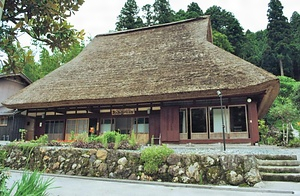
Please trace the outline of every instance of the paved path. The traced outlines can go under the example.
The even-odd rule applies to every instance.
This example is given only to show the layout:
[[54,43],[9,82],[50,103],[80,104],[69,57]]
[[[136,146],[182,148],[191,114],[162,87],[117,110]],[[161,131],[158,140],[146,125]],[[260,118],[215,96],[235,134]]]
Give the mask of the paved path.
[[[167,196],[197,196],[202,195],[225,196],[268,196],[300,195],[300,183],[282,183],[264,182],[257,184],[257,187],[251,188],[243,188],[231,186],[217,186],[195,185],[171,183],[147,182],[124,180],[117,180],[97,178],[83,177],[60,175],[46,175],[43,178],[54,178],[54,182],[53,187],[60,187],[48,191],[51,196],[95,196],[99,195],[112,196],[158,196],[162,195]],[[13,182],[21,178],[22,172],[18,171],[11,171],[11,178],[9,179],[8,186],[10,187]]]

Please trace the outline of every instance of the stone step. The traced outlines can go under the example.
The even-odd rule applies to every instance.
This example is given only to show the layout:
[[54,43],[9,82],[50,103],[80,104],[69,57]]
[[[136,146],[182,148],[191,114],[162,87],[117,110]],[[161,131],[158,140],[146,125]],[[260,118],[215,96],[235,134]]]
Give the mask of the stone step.
[[300,182],[300,174],[298,173],[276,173],[278,174],[272,173],[268,173],[260,172],[261,176],[263,181],[285,181],[296,182]]
[[259,155],[255,155],[256,158],[262,160],[297,160],[297,156],[295,155],[271,155],[265,154],[261,154]]
[[263,166],[299,166],[300,164],[300,162],[296,160],[262,160],[258,159],[257,162],[258,160],[258,165]]
[[271,173],[300,173],[300,166],[259,166],[258,168],[260,172]]

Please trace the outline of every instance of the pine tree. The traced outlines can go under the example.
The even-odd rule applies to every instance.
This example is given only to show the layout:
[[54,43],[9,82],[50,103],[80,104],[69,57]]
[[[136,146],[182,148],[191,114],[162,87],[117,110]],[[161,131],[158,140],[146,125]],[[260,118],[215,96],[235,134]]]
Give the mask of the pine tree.
[[144,12],[143,18],[147,19],[146,20],[145,26],[152,26],[154,24],[153,13],[153,7],[149,4],[147,4],[142,7],[142,11]]
[[[267,14],[268,18],[267,32],[268,44],[268,48],[265,53],[264,62],[263,67],[268,70],[272,70],[274,74],[283,76],[285,71],[290,74],[291,71],[290,46],[289,48],[290,36],[289,32],[290,30],[290,26],[287,19],[283,14],[283,6],[279,0],[271,0],[268,6],[269,6]],[[275,71],[279,68],[279,72]]]
[[202,10],[197,3],[193,2],[192,3],[188,5],[186,14],[187,18],[195,18],[203,15],[203,11]]
[[171,22],[175,20],[174,16],[174,12],[171,8],[170,4],[168,0],[155,0],[155,3],[153,5],[154,10],[154,14],[153,19],[154,17],[154,23],[157,24],[162,24]]
[[298,12],[294,12],[292,15],[290,23],[291,27],[291,36],[292,34],[291,41],[291,47],[292,55],[293,73],[293,78],[299,81],[300,79],[300,35],[300,16]]
[[142,19],[138,16],[139,10],[135,0],[127,0],[127,1],[124,6],[121,10],[120,15],[117,17],[118,21],[116,24],[116,30],[119,31],[128,29],[132,29],[142,27],[143,25]]

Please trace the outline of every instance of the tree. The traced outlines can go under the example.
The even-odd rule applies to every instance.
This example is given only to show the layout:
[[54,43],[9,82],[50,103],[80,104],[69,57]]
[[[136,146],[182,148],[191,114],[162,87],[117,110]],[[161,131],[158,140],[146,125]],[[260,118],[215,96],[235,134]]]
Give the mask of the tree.
[[21,1],[17,0],[10,0],[5,3],[0,34],[1,40],[11,37],[13,41],[16,41],[18,33],[26,33],[34,39],[41,41],[49,45],[51,49],[58,48],[63,50],[69,47],[72,43],[77,42],[79,38],[83,39],[84,31],[79,32],[75,29],[67,22],[67,18],[74,14],[84,2],[84,0],[25,0]]
[[54,50],[52,54],[45,48],[42,48],[42,51],[41,51],[39,60],[37,70],[35,70],[35,75],[33,81],[36,77],[38,79],[43,77],[49,73],[56,69],[62,65],[68,62],[74,58],[82,51],[85,46],[84,42],[80,42],[82,43],[75,43],[67,50],[62,52],[58,49]]
[[[8,60],[7,61],[6,67],[11,66],[15,66],[18,60],[14,54],[17,52],[16,46],[18,49],[18,35],[24,33],[28,35],[32,38],[46,44],[53,50],[58,47],[62,51],[63,51],[70,47],[74,43],[78,42],[79,39],[83,39],[84,31],[78,31],[71,25],[67,22],[67,18],[74,14],[84,2],[84,0],[25,0],[21,1],[17,0],[13,0],[9,1],[6,1],[3,12],[2,21],[0,29],[0,50],[4,51],[7,55]],[[11,70],[19,70],[12,67]]]
[[153,15],[154,23],[157,24],[162,24],[172,22],[174,21],[174,11],[172,10],[168,0],[155,0],[154,4],[153,5],[153,9],[154,17]]
[[18,73],[22,72],[24,67],[30,65],[34,64],[34,60],[33,51],[27,47],[25,48],[23,48],[21,47],[19,42],[15,43],[17,44],[7,45],[3,47],[5,48],[4,52],[11,55],[8,59],[3,61],[4,63],[4,65],[1,71],[1,72],[6,73]]
[[203,11],[202,10],[197,3],[193,2],[192,3],[188,5],[186,13],[186,17],[189,18],[196,18],[203,15]]
[[205,15],[210,15],[212,28],[213,29],[227,36],[229,41],[233,47],[234,51],[233,53],[239,56],[241,52],[240,49],[244,39],[243,29],[238,21],[231,12],[227,12],[227,11],[218,6],[212,6],[206,10]]
[[290,26],[287,19],[283,14],[283,6],[279,0],[271,0],[268,6],[269,6],[267,14],[268,18],[267,32],[268,42],[268,47],[266,51],[265,58],[268,60],[264,60],[264,67],[268,70],[273,70],[269,68],[275,64],[279,68],[279,72],[272,72],[275,74],[283,76],[285,71],[291,74],[291,65],[289,41],[290,41]]
[[154,24],[153,11],[153,7],[149,4],[147,4],[142,7],[142,11],[144,12],[143,18],[147,19],[146,20],[145,26],[152,26]]
[[254,33],[248,30],[247,30],[245,34],[245,38],[241,49],[240,57],[258,66],[261,66],[262,62],[263,54],[265,51],[267,47],[267,34],[266,30],[262,31],[257,31],[259,32]]
[[122,30],[138,28],[143,26],[143,22],[142,19],[138,16],[139,10],[135,0],[127,0],[127,1],[124,6],[121,10],[121,12],[117,19],[118,19],[117,23],[116,24],[116,30],[118,31]]
[[175,13],[174,17],[174,21],[177,21],[186,20],[187,18],[186,12],[184,10],[180,9],[179,11]]
[[213,41],[214,45],[215,45],[227,51],[232,53],[233,52],[233,48],[226,35],[223,34],[215,30],[213,30]]
[[280,76],[279,78],[281,86],[280,85],[280,90],[279,94],[275,100],[266,116],[266,119],[269,125],[271,125],[277,128],[278,130],[282,130],[282,138],[286,143],[285,136],[287,139],[291,135],[287,133],[290,127],[290,124],[294,122],[298,122],[298,117],[299,113],[297,109],[297,105],[294,99],[293,98],[295,94],[294,93],[296,88],[295,88],[298,84],[295,80],[289,77],[284,76]]
[[299,12],[294,12],[292,15],[290,22],[291,28],[291,42],[290,46],[291,50],[292,66],[293,66],[292,77],[296,79],[296,80],[300,80],[300,36],[299,38],[300,30],[300,15],[297,13]]

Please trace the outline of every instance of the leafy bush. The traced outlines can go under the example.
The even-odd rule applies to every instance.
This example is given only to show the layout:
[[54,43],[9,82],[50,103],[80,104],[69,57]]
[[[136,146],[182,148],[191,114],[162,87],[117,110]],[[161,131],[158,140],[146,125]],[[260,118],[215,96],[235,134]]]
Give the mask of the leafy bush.
[[288,145],[288,147],[300,147],[300,138],[294,138],[291,140],[290,141]]
[[117,134],[115,138],[115,140],[114,149],[118,149],[120,145],[120,143],[122,139],[122,135],[121,134]]
[[88,142],[89,138],[88,140],[89,136],[88,138],[88,133],[84,132],[84,133],[77,134],[75,137],[75,141],[84,142]]
[[49,135],[46,134],[42,135],[38,138],[36,140],[32,140],[29,142],[33,143],[42,144],[44,145],[48,143],[48,136]]
[[70,133],[71,137],[70,135],[69,141],[70,139],[71,141],[75,140],[75,132],[72,130]]
[[136,139],[136,135],[134,131],[135,130],[132,130],[130,135],[129,144],[132,146],[136,146],[137,144]]
[[6,150],[2,149],[0,149],[0,167],[4,165],[4,162],[6,158],[7,154]]
[[114,131],[108,131],[110,132],[106,132],[103,134],[103,138],[104,136],[107,140],[107,143],[114,143],[115,141],[116,135],[118,134],[120,134]]
[[167,157],[174,152],[173,150],[169,148],[165,145],[161,145],[163,146],[152,146],[145,149],[141,152],[141,161],[144,162],[144,169],[146,173],[151,174],[152,174],[158,171],[160,165],[165,161],[166,161]]

